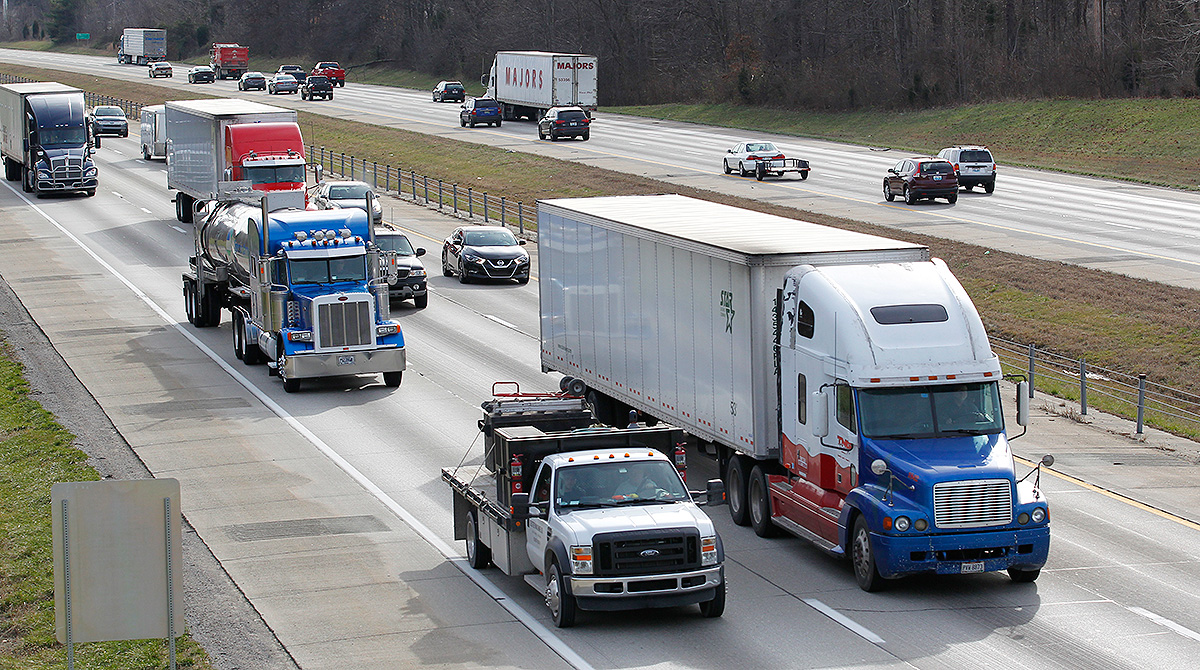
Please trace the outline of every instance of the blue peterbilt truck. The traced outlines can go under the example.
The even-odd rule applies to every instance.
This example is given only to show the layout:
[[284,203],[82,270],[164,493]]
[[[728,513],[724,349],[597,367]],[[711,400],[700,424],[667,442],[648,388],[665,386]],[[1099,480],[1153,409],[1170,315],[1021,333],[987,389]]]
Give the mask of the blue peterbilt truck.
[[[1000,402],[1002,371],[974,304],[943,262],[932,258],[927,247],[672,195],[544,200],[538,208],[542,367],[581,381],[592,410],[610,425],[626,425],[630,410],[685,428],[722,468],[732,520],[766,537],[782,530],[811,541],[834,556],[850,558],[859,587],[874,591],[893,578],[916,573],[963,574],[1006,570],[1017,583],[1035,580],[1047,559],[1050,539],[1049,508],[1034,470],[1018,473]],[[1017,424],[1027,422],[1028,396],[1022,382],[1017,391]]]
[[406,364],[403,333],[397,321],[390,319],[387,279],[379,276],[378,250],[374,244],[373,229],[364,211],[354,208],[313,211],[289,209],[268,212],[268,196],[250,191],[247,197],[262,199],[258,207],[233,198],[210,203],[203,219],[194,225],[195,255],[189,259],[190,270],[183,275],[183,291],[188,321],[200,328],[220,325],[222,307],[231,310],[234,356],[249,366],[266,362],[270,373],[281,377],[285,392],[297,392],[303,379],[356,374],[382,374],[386,386],[399,387]]

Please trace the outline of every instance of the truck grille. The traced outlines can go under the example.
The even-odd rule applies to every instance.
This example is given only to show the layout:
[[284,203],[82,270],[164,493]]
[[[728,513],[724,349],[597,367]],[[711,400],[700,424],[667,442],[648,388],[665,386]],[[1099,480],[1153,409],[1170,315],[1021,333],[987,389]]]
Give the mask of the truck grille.
[[696,529],[660,529],[622,533],[599,534],[594,537],[595,575],[600,576],[640,575],[676,572],[700,567],[699,535]]
[[55,181],[76,181],[81,179],[83,171],[83,158],[80,156],[59,156],[50,159],[50,165],[52,177]]
[[944,482],[934,485],[934,501],[935,523],[938,528],[968,528],[998,526],[1012,523],[1011,483],[1005,479]]
[[372,321],[371,302],[366,300],[357,300],[323,303],[317,304],[318,316],[317,320],[316,349],[336,348],[369,345],[374,343],[374,330]]

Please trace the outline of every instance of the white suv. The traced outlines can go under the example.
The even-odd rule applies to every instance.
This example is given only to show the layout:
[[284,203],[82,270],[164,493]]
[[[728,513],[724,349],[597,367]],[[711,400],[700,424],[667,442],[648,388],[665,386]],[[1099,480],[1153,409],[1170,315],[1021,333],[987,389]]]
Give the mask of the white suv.
[[969,190],[978,185],[982,185],[986,193],[992,193],[995,187],[996,171],[996,164],[992,155],[986,147],[978,146],[958,146],[943,149],[939,152],[938,157],[948,161],[953,165],[958,178],[959,185]]

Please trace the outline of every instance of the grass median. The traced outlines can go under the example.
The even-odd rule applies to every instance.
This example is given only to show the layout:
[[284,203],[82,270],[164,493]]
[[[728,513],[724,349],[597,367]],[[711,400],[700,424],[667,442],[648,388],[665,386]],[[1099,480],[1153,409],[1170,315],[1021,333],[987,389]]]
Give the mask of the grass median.
[[[54,579],[50,499],[53,482],[94,481],[100,478],[96,470],[87,465],[87,454],[71,445],[75,438],[31,397],[31,390],[5,341],[0,338],[0,529],[0,670],[57,670],[66,666],[66,648],[55,639]],[[142,670],[167,667],[168,655],[167,640],[142,640],[76,644],[75,667],[81,670]],[[204,650],[186,634],[177,641],[177,665],[182,668],[211,669]]]
[[[542,198],[673,192],[783,216],[928,245],[936,256],[945,259],[975,302],[991,335],[1037,346],[1071,358],[1086,358],[1089,365],[1133,374],[1146,373],[1151,381],[1200,395],[1200,386],[1195,369],[1200,358],[1200,292],[1056,262],[1039,260],[977,246],[725,195],[554,159],[401,130],[340,120],[300,111],[300,122],[307,142],[439,179],[522,202],[529,208]],[[157,104],[168,98],[203,97],[201,93],[170,91],[148,84],[110,80],[91,76],[3,65],[0,71],[52,80],[146,104]],[[1034,126],[1053,125],[1053,116],[1029,121]],[[1151,143],[1172,140],[1146,139]]]

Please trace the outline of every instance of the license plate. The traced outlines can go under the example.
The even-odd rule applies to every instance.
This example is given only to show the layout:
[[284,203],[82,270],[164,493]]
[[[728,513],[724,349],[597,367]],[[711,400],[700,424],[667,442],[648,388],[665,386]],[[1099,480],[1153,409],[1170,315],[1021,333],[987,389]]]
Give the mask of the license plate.
[[355,362],[355,355],[348,355],[346,356],[339,356],[337,362],[338,366],[347,365],[353,365]]
[[984,572],[984,561],[978,561],[976,562],[971,562],[963,563],[961,567],[961,574],[981,573]]
[[933,176],[933,180],[936,181],[940,181],[944,178],[941,176]]
[[576,122],[571,122],[570,121],[569,126],[574,127],[578,125],[578,123]]

